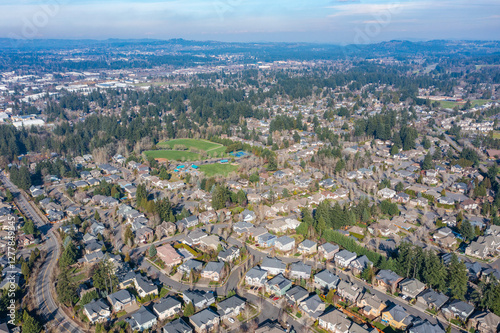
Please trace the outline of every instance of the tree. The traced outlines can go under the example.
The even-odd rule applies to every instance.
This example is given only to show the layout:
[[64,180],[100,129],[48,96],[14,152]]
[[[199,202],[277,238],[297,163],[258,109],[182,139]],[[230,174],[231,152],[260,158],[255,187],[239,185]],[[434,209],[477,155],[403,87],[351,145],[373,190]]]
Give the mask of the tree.
[[22,333],[37,333],[41,332],[42,328],[42,326],[34,317],[30,316],[28,312],[25,310],[23,314],[23,318]]
[[296,130],[293,135],[293,138],[296,143],[300,143],[301,138],[300,137],[300,136]]
[[221,185],[217,185],[212,195],[212,207],[216,210],[218,210],[226,207],[227,202],[230,201],[230,192],[227,188],[227,187]]
[[134,235],[130,225],[128,225],[125,231],[124,236],[124,242],[129,244],[129,246],[132,246],[134,242]]
[[23,228],[24,233],[27,234],[32,235],[36,234],[37,229],[32,220],[28,219],[24,225]]
[[468,279],[467,274],[467,270],[464,262],[459,260],[455,253],[453,253],[451,259],[449,266],[448,273],[448,282],[449,292],[452,297],[458,299],[464,299],[465,294],[467,290],[467,285]]
[[125,255],[124,261],[126,262],[130,262],[131,258],[130,259],[130,254],[128,251]]
[[56,292],[58,296],[59,301],[64,304],[68,306],[72,306],[78,300],[77,293],[77,288],[75,284],[70,281],[67,270],[63,268],[61,272],[58,277],[58,281],[56,287]]
[[64,269],[70,266],[75,263],[76,263],[77,255],[77,250],[75,245],[71,242],[70,242],[63,252],[59,261],[59,266],[63,269]]
[[400,182],[396,185],[395,190],[398,192],[402,192],[404,189],[404,185]]
[[94,268],[92,274],[93,284],[97,289],[108,292],[108,294],[113,292],[114,288],[118,285],[118,279],[114,273],[114,268],[112,263],[109,259],[105,259],[100,261],[98,265]]
[[100,221],[100,215],[98,211],[96,210],[94,215],[94,219],[98,221]]
[[361,274],[361,278],[369,283],[371,283],[374,276],[373,268],[370,266],[364,268]]
[[153,243],[150,247],[148,253],[149,251],[149,257],[152,258],[155,256],[156,256],[157,252],[156,248],[154,244]]
[[21,268],[21,270],[25,280],[28,281],[30,273],[30,269],[26,261],[23,261]]
[[191,302],[187,302],[184,309],[184,315],[185,317],[189,317],[193,315],[195,313],[195,309],[193,303]]
[[473,228],[469,221],[467,220],[466,220],[461,224],[459,229],[461,234],[464,238],[466,241],[470,241],[475,237],[475,233]]
[[432,169],[432,157],[430,153],[428,153],[424,158],[423,162],[422,163],[422,170],[427,170]]

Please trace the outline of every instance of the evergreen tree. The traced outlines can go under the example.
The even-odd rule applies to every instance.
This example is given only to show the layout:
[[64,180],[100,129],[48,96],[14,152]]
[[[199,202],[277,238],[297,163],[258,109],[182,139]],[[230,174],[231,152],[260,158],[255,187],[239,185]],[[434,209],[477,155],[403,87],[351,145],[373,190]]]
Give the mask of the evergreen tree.
[[149,257],[152,258],[155,256],[156,256],[157,252],[156,247],[153,243],[150,247],[148,253],[149,251]]
[[459,261],[457,255],[453,252],[448,271],[448,284],[450,296],[457,299],[464,299],[465,294],[467,290],[467,281],[468,283],[467,270],[464,261]]
[[25,310],[23,314],[23,318],[22,333],[37,333],[41,332],[42,328],[42,326],[34,317],[30,316],[28,312]]

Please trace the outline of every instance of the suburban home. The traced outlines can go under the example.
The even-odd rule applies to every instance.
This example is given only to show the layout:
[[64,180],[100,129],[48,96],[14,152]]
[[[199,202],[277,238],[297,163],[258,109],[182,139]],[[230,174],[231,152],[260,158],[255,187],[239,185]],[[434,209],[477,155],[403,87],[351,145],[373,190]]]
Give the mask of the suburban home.
[[189,319],[195,329],[195,332],[208,332],[216,329],[219,325],[220,317],[218,313],[209,308],[200,311],[190,317]]
[[298,262],[290,264],[289,277],[292,279],[309,279],[311,276],[311,270],[312,270],[311,266],[300,261]]
[[277,296],[283,296],[286,292],[288,290],[292,287],[292,282],[284,277],[282,274],[278,274],[273,278],[265,282],[266,291],[273,294]]
[[356,305],[360,308],[361,313],[365,316],[371,319],[375,318],[380,316],[383,310],[387,307],[385,303],[379,297],[374,294],[365,293],[357,299]]
[[218,303],[219,312],[220,314],[222,319],[225,319],[231,317],[235,317],[239,315],[244,309],[246,305],[246,303],[243,299],[236,295],[234,295]]
[[153,304],[153,310],[157,315],[159,320],[162,321],[169,317],[173,316],[181,312],[183,310],[181,309],[182,303],[178,300],[172,296],[168,296],[161,299],[157,302]]
[[261,287],[265,284],[264,283],[266,280],[268,272],[256,266],[250,269],[245,276],[245,284],[251,286],[257,287]]
[[248,222],[240,221],[241,222],[234,223],[233,226],[233,231],[240,235],[247,232],[252,228],[255,226],[253,224]]
[[208,262],[204,269],[202,269],[201,273],[201,277],[212,280],[213,281],[219,281],[222,277],[222,275],[224,267],[224,262],[220,262],[216,261],[218,262]]
[[150,328],[154,326],[157,322],[157,317],[149,310],[143,305],[137,312],[133,313],[128,321],[130,325],[133,330],[142,331]]
[[486,311],[478,312],[469,318],[468,323],[468,329],[472,328],[481,333],[496,333],[500,331],[500,317],[491,312],[488,310]]
[[336,265],[342,268],[346,268],[349,266],[350,262],[354,260],[357,256],[356,253],[345,250],[341,250],[341,251],[335,254],[334,257],[334,261]]
[[306,255],[313,254],[317,252],[317,243],[308,239],[306,239],[298,245],[298,249],[297,250],[301,253]]
[[259,246],[267,248],[270,247],[274,246],[277,239],[277,236],[274,235],[267,232],[256,237],[256,241]]
[[445,333],[445,331],[437,324],[433,325],[426,319],[427,320],[417,322],[413,324],[411,328],[408,331],[408,333]]
[[324,270],[314,275],[314,286],[319,289],[329,290],[330,289],[335,289],[340,280],[340,278],[331,272],[327,270]]
[[92,301],[84,306],[84,312],[87,317],[91,323],[102,322],[108,321],[111,315],[110,307],[100,299]]
[[158,295],[158,287],[146,277],[141,276],[143,275],[137,274],[135,278],[135,283],[136,289],[140,297],[143,298],[147,296],[154,295]]
[[169,244],[166,244],[159,247],[157,247],[157,254],[160,259],[164,262],[167,267],[171,267],[181,263],[183,258],[181,254],[177,252],[177,251],[173,246]]
[[287,291],[285,295],[291,305],[298,305],[298,304],[309,296],[309,292],[307,290],[300,286],[293,286],[292,288]]
[[411,299],[415,298],[426,288],[425,284],[415,279],[411,278],[412,279],[409,278],[405,279],[399,283],[399,288],[402,294],[406,296]]
[[205,232],[197,230],[193,230],[195,231],[192,231],[188,234],[183,242],[191,246],[201,244],[202,239],[209,236]]
[[241,214],[240,212],[240,217],[242,221],[247,222],[251,222],[255,220],[256,219],[256,215],[254,212],[247,209],[245,209]]
[[200,290],[187,290],[183,292],[183,299],[185,303],[193,303],[196,309],[197,308],[203,308],[212,304],[215,302],[215,298],[213,293],[211,292],[207,292]]
[[131,306],[136,304],[136,300],[134,296],[128,291],[125,289],[123,289],[109,295],[107,297],[108,302],[110,303],[112,307],[114,312],[118,312],[123,310]]
[[394,305],[387,310],[382,312],[381,320],[383,324],[388,325],[392,327],[401,330],[405,330],[413,322],[415,318],[408,313],[402,306],[398,305]]
[[286,269],[286,264],[284,263],[279,259],[275,257],[271,258],[269,257],[265,257],[267,258],[264,258],[260,266],[262,270],[266,270],[270,276],[271,275],[284,274]]
[[193,333],[193,329],[181,318],[179,318],[166,324],[162,329],[162,333]]
[[421,294],[417,296],[417,302],[425,306],[426,308],[430,309],[439,310],[448,300],[450,298],[442,293],[437,292],[432,289],[425,289]]
[[465,323],[474,311],[475,310],[474,306],[464,302],[456,299],[449,302],[446,306],[442,307],[441,312],[448,320],[453,319],[458,319]]
[[303,312],[309,316],[314,319],[317,319],[325,310],[325,304],[315,292],[313,295],[302,301],[299,307]]
[[324,258],[324,259],[329,260],[333,259],[334,255],[339,251],[339,247],[340,246],[329,243],[325,243],[321,245],[320,245],[318,249],[319,254]]
[[375,282],[374,283],[375,285],[384,289],[392,294],[394,294],[396,291],[398,284],[403,278],[398,275],[397,274],[390,270],[380,270],[376,276],[374,278]]
[[234,246],[232,246],[227,249],[222,251],[218,254],[218,258],[220,261],[227,262],[231,262],[237,259],[240,255],[240,249]]
[[363,291],[363,288],[358,285],[357,284],[342,280],[341,279],[337,286],[337,290],[336,293],[341,297],[353,303],[355,302]]
[[295,246],[295,239],[288,236],[282,236],[278,238],[275,241],[274,245],[276,249],[281,251],[283,252],[287,252],[292,250]]
[[377,193],[378,196],[383,198],[384,199],[391,199],[396,195],[396,191],[393,190],[388,188],[384,188],[380,190]]
[[190,259],[188,260],[187,260],[178,267],[178,271],[183,272],[181,273],[189,275],[192,270],[200,272],[202,268],[204,263],[201,261],[194,259]]
[[364,255],[357,258],[349,263],[349,267],[352,271],[354,275],[360,275],[362,271],[366,268],[374,266],[373,265],[373,263],[368,259],[366,255]]
[[196,215],[192,215],[181,220],[176,223],[177,227],[181,227],[185,229],[195,227],[197,224],[198,226],[199,221],[198,217]]
[[336,333],[349,333],[349,329],[352,325],[352,321],[348,319],[346,315],[340,311],[336,309],[332,310],[319,316],[318,321],[318,325],[323,329]]

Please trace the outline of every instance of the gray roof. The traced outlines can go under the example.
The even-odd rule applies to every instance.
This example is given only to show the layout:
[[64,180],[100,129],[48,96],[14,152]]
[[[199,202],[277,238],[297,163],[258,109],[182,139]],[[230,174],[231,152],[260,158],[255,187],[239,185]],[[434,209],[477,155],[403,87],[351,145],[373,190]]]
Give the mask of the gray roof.
[[300,245],[306,248],[310,248],[314,247],[317,243],[308,239],[304,240],[301,244],[300,242]]
[[301,300],[305,298],[309,293],[307,290],[300,286],[294,286],[286,292],[286,296],[292,300],[294,302],[300,301]]
[[213,293],[200,290],[187,290],[183,292],[183,296],[184,298],[189,300],[195,305],[203,301],[207,301],[208,303],[212,303],[215,301]]
[[410,328],[409,333],[445,333],[445,332],[439,325],[435,325],[431,324],[427,319],[423,321],[418,323],[417,323]]
[[312,267],[311,266],[300,261],[299,262],[293,263],[291,264],[290,271],[293,272],[298,272],[305,273],[310,275]]
[[352,259],[356,257],[356,253],[345,250],[341,250],[341,251],[335,254],[335,259],[340,258],[347,260]]
[[329,253],[335,251],[339,249],[339,246],[331,243],[326,243],[321,245],[326,253]]
[[406,318],[407,318],[409,314],[406,311],[402,306],[398,305],[394,305],[389,311],[393,318],[396,322],[401,322]]
[[143,325],[153,320],[156,320],[156,316],[149,310],[144,306],[142,306],[137,312],[133,313],[131,317],[137,324],[142,326]]
[[163,326],[163,333],[189,333],[193,332],[193,329],[181,318],[179,318]]
[[321,310],[318,308],[324,303],[317,294],[313,294],[312,296],[303,301],[301,306],[303,309],[306,305],[308,310],[309,315],[310,315],[316,318],[319,317]]
[[136,277],[136,282],[140,288],[146,292],[147,293],[149,293],[155,290],[157,291],[158,289],[156,285],[155,285],[145,277],[139,274],[137,274]]
[[292,283],[291,281],[285,278],[282,274],[278,274],[273,278],[271,280],[267,281],[267,285],[271,286],[275,285],[278,286],[279,289],[282,290],[289,285],[293,284]]
[[278,242],[284,246],[289,244],[295,242],[295,239],[292,238],[288,236],[282,236],[278,238],[277,237],[276,242]]
[[192,321],[197,327],[201,327],[207,323],[215,318],[219,317],[218,313],[208,308],[207,308],[190,317],[190,321]]
[[398,280],[402,278],[391,270],[382,270],[380,271],[379,271],[376,277],[378,280],[382,280],[385,283],[389,285],[394,283]]
[[327,270],[323,270],[315,275],[315,278],[321,279],[323,281],[328,284],[338,284],[340,278],[331,272]]
[[153,308],[156,313],[160,314],[173,308],[179,305],[181,305],[181,302],[175,298],[171,296],[166,296],[168,297],[162,298],[159,302],[155,303],[154,302]]
[[239,307],[245,304],[245,302],[243,299],[236,295],[234,295],[218,303],[218,307],[225,313],[229,310]]
[[267,276],[267,271],[262,269],[261,268],[256,266],[256,267],[251,268],[247,273],[246,276],[252,279],[256,278],[261,279]]
[[104,310],[109,310],[109,306],[102,301],[103,300],[97,299],[99,300],[95,300],[85,305],[84,307],[90,315],[94,314],[95,313],[99,313],[101,310],[106,309]]
[[279,259],[274,257],[272,258],[267,257],[263,259],[261,266],[261,268],[271,268],[282,269],[286,269],[286,264],[284,263]]
[[204,269],[201,271],[220,273],[224,267],[224,263],[222,262],[218,262],[218,261],[216,262],[208,262]]
[[434,304],[435,307],[439,309],[440,308],[447,302],[449,298],[445,295],[441,293],[439,293],[431,289],[426,289],[417,297],[421,297],[426,303],[430,304]]
[[118,302],[123,303],[131,302],[130,301],[133,297],[130,293],[130,292],[125,289],[123,289],[109,295],[108,297],[113,306],[115,304]]

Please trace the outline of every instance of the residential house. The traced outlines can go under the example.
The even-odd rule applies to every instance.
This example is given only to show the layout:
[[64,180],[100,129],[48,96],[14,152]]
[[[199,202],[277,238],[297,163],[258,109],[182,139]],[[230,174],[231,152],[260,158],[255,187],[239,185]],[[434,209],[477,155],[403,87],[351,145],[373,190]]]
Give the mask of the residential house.
[[289,277],[292,279],[309,279],[311,276],[311,270],[312,270],[311,266],[300,261],[298,262],[292,263],[290,266]]
[[275,241],[274,245],[276,249],[281,251],[284,252],[288,252],[292,250],[295,246],[295,239],[288,236],[282,236],[278,238]]
[[316,320],[325,310],[325,304],[315,292],[314,294],[303,301],[301,303],[299,307],[303,312],[303,313]]
[[383,324],[388,325],[392,327],[400,330],[404,330],[411,325],[415,318],[408,313],[402,306],[398,305],[394,305],[387,310],[382,312],[381,320]]
[[201,273],[201,277],[208,279],[212,281],[217,281],[221,280],[223,273],[224,266],[224,262],[220,262],[219,261],[215,262],[208,262],[206,266],[202,269]]
[[353,303],[355,302],[363,291],[363,288],[356,284],[348,281],[342,280],[341,279],[337,286],[337,290],[336,293],[341,297]]
[[298,305],[298,304],[309,296],[309,292],[307,290],[300,286],[294,286],[286,292],[285,296],[290,304],[293,305]]
[[329,260],[333,259],[334,255],[339,251],[339,247],[340,246],[329,243],[325,243],[321,245],[320,245],[318,249],[319,254],[324,258],[324,259]]
[[379,287],[380,287],[393,294],[396,292],[397,287],[399,283],[403,278],[398,275],[397,274],[390,270],[380,270],[373,280],[375,280],[374,284]]
[[191,303],[198,309],[203,308],[212,304],[215,303],[215,298],[213,293],[211,292],[207,292],[200,290],[187,290],[183,292],[183,299],[185,303]]
[[449,297],[448,297],[442,293],[437,292],[432,289],[425,289],[422,293],[417,296],[417,302],[425,306],[426,308],[431,309],[438,310],[448,301]]
[[279,259],[275,257],[271,258],[269,257],[265,257],[267,258],[264,258],[261,265],[260,266],[262,270],[266,270],[267,271],[269,275],[273,275],[284,274],[286,269],[286,264],[284,263]]
[[237,259],[240,255],[240,249],[234,246],[232,246],[225,250],[221,251],[218,255],[218,259],[224,262],[231,262]]
[[352,320],[348,319],[346,315],[340,311],[336,309],[325,313],[324,313],[318,317],[318,324],[321,328],[329,331],[335,333],[349,333],[349,329],[352,324]]
[[475,314],[469,318],[468,323],[468,327],[474,329],[480,333],[496,333],[500,331],[500,317],[493,313],[487,310],[488,311],[482,311]]
[[289,290],[292,286],[292,282],[284,277],[282,274],[278,274],[273,278],[265,282],[266,291],[273,294],[277,296],[283,296],[287,290]]
[[254,212],[247,209],[245,209],[241,214],[240,212],[240,217],[242,221],[247,222],[251,222],[255,220],[256,219],[256,215]]
[[193,333],[193,329],[181,318],[179,318],[166,324],[162,329],[162,333]]
[[341,250],[341,251],[335,254],[334,259],[336,265],[342,268],[346,268],[349,266],[350,262],[354,260],[357,256],[356,253],[345,250]]
[[301,253],[307,255],[313,254],[317,252],[317,243],[308,239],[305,240],[299,244],[297,250]]
[[173,246],[169,244],[166,244],[159,247],[157,247],[157,254],[160,259],[164,262],[167,267],[171,267],[181,263],[183,258],[181,254],[177,252],[177,251]]
[[234,295],[218,303],[219,312],[221,316],[221,319],[225,319],[231,317],[235,317],[237,316],[245,309],[246,303],[243,299],[236,295]]
[[257,287],[261,287],[263,286],[267,276],[268,272],[256,266],[250,269],[245,276],[245,284],[251,286]]
[[144,306],[142,306],[139,310],[132,314],[130,319],[128,321],[130,325],[133,330],[141,331],[141,332],[154,326],[157,322],[157,318],[149,309]]
[[464,302],[460,300],[455,299],[450,301],[447,305],[443,306],[441,310],[444,316],[448,319],[458,319],[465,323],[474,311],[475,310],[474,306]]
[[137,274],[135,278],[135,283],[136,289],[140,297],[143,298],[147,296],[158,295],[158,287],[146,277],[141,276],[143,275]]
[[316,288],[326,290],[335,289],[340,280],[338,276],[327,270],[324,270],[314,275],[314,285]]
[[214,330],[218,327],[220,321],[220,317],[218,313],[209,308],[207,308],[198,312],[190,317],[189,319],[191,323],[194,327],[196,332],[208,332]]
[[182,309],[181,310],[182,304],[180,301],[175,298],[171,296],[168,296],[161,299],[157,302],[153,304],[153,312],[157,315],[159,320],[162,321],[179,313],[181,313]]
[[84,312],[87,317],[91,323],[102,322],[108,321],[111,315],[110,307],[100,299],[89,302],[84,307]]
[[417,322],[411,327],[409,328],[408,332],[411,333],[445,333],[445,331],[437,324],[432,324],[426,319],[427,320]]
[[372,319],[380,316],[382,312],[387,306],[377,295],[368,293],[364,293],[358,298],[356,302],[356,306],[360,308],[361,313],[365,316]]
[[408,278],[406,279],[405,279],[399,283],[399,288],[402,294],[406,296],[411,299],[413,299],[417,297],[426,287],[426,285],[416,279],[412,278]]
[[109,295],[107,297],[108,302],[110,303],[114,312],[119,312],[131,306],[136,304],[136,300],[134,296],[128,291],[125,289],[123,289]]
[[191,231],[186,237],[183,242],[191,246],[201,244],[202,239],[209,236],[205,232],[197,230],[193,231]]
[[378,196],[383,198],[384,199],[391,199],[396,195],[396,191],[393,190],[388,188],[384,188],[380,190],[377,193]]
[[256,237],[256,241],[259,246],[267,248],[270,247],[274,246],[277,239],[277,236],[274,235],[267,232],[265,233],[260,235]]
[[203,262],[200,261],[195,259],[190,259],[188,260],[187,260],[178,267],[178,271],[182,273],[184,273],[188,275],[190,274],[192,270],[200,272],[203,266]]
[[352,271],[354,275],[359,275],[366,268],[372,267],[373,263],[368,259],[366,255],[363,255],[353,260],[349,263],[349,267]]

